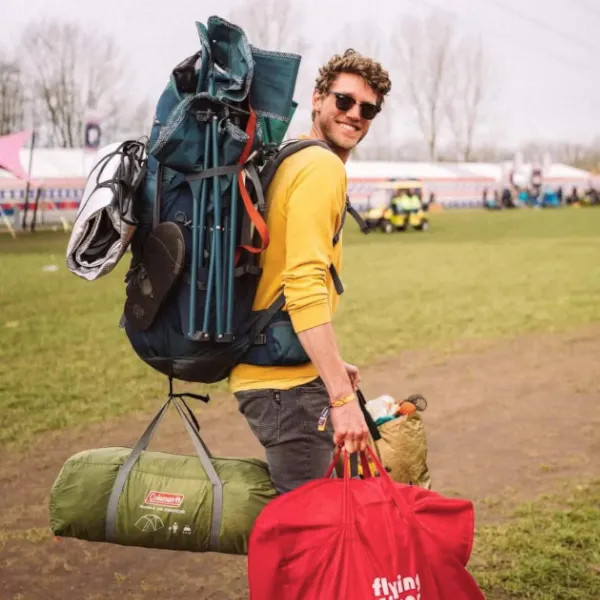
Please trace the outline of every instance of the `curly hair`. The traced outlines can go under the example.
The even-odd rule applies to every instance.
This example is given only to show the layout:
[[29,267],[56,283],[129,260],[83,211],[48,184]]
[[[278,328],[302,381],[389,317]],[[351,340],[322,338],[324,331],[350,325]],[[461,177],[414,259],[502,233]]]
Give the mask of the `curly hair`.
[[342,73],[350,73],[358,75],[362,77],[378,96],[378,105],[382,106],[386,95],[391,91],[391,82],[388,71],[384,69],[379,62],[371,58],[365,56],[350,48],[345,51],[343,55],[337,54],[333,56],[319,69],[319,73],[315,83],[315,90],[321,94],[327,93],[330,89],[337,76]]

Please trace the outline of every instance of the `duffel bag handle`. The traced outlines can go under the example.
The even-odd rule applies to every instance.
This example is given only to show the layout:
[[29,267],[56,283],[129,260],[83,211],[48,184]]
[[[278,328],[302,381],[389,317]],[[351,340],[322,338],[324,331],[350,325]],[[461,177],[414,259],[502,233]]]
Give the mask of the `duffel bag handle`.
[[[105,523],[105,537],[107,542],[116,542],[116,520],[119,500],[130,472],[142,453],[148,446],[159,424],[171,403],[174,405],[188,432],[203,467],[213,486],[213,504],[209,547],[209,551],[218,551],[223,507],[223,485],[211,461],[211,456],[198,431],[197,424],[193,422],[189,414],[194,415],[183,399],[171,396],[160,409],[146,429],[117,473],[107,507]],[[182,402],[189,413],[183,410],[178,402]]]
[[382,481],[395,505],[401,510],[405,510],[407,502],[398,492],[398,486],[401,484],[396,484],[392,479],[379,459],[375,450],[371,445],[368,445],[364,454],[369,454],[372,460],[379,472],[379,477]]
[[[381,439],[381,434],[374,420],[366,407],[366,400],[364,395],[360,389],[356,388],[355,392],[362,412],[369,430],[369,433],[373,440],[375,442]],[[355,453],[350,456],[350,472],[352,477],[356,477],[358,474],[358,462],[359,458]],[[331,468],[326,473],[325,477],[327,478],[331,477],[334,466],[339,458],[339,452],[338,452],[332,463]],[[364,472],[365,470],[365,462],[368,464],[367,456],[361,456],[360,458]]]

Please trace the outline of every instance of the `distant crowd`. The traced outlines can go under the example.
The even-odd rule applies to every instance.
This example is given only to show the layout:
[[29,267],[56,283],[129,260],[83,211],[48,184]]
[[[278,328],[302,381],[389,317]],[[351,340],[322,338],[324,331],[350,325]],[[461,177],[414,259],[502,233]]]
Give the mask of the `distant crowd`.
[[490,209],[517,208],[522,206],[531,207],[548,207],[568,205],[600,205],[600,190],[591,186],[581,191],[575,185],[571,188],[570,193],[566,194],[562,186],[555,188],[549,186],[513,187],[506,186],[501,190],[495,189],[492,193],[486,188],[483,192],[483,204],[485,208]]

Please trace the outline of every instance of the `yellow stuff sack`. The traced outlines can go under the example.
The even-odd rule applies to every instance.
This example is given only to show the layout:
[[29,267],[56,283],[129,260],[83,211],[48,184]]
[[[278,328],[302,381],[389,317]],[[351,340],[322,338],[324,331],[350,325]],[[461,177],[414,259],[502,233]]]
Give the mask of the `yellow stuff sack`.
[[427,463],[427,442],[423,420],[417,412],[407,416],[402,416],[384,423],[378,427],[381,438],[375,442],[370,436],[369,443],[373,445],[382,463],[388,470],[391,478],[396,482],[416,485],[431,490],[431,479]]
[[[399,483],[411,484],[431,490],[431,479],[427,461],[427,443],[423,419],[417,411],[409,415],[396,418],[377,426],[377,430],[380,436],[379,440],[374,440],[372,435],[369,435],[369,444],[375,449],[380,460],[393,480]],[[343,477],[343,464],[340,460],[336,466],[337,475]],[[362,469],[358,460],[358,473],[362,475]],[[371,463],[372,471],[375,472],[375,466]]]

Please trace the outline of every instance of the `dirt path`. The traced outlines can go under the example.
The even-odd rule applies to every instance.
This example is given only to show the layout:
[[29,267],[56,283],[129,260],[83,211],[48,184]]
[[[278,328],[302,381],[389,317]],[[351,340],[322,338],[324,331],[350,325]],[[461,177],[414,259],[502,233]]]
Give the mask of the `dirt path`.
[[[398,396],[420,391],[430,404],[425,416],[429,439],[430,465],[436,490],[476,500],[478,522],[502,517],[502,507],[600,474],[600,370],[597,366],[600,353],[600,327],[593,326],[565,335],[532,335],[501,343],[463,347],[459,354],[406,353],[392,361],[382,362],[363,372],[363,389],[370,398],[383,392]],[[201,600],[229,600],[247,597],[245,558],[138,549],[68,540],[47,539],[47,493],[65,458],[82,449],[106,445],[133,444],[147,423],[149,415],[136,415],[109,422],[37,437],[36,445],[22,455],[3,456],[0,468],[1,511],[0,516],[0,600],[68,600],[145,599],[159,594],[162,600],[186,597]],[[247,456],[263,454],[227,395],[198,411],[205,439],[215,454]],[[186,452],[191,452],[177,419],[171,414],[151,447]]]

